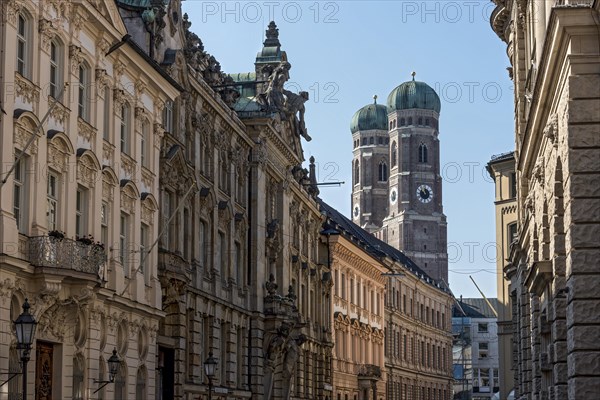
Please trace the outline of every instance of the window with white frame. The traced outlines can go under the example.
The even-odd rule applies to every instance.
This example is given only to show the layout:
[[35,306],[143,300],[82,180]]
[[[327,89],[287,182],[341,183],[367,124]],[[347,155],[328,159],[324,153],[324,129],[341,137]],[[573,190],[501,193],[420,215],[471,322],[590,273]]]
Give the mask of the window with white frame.
[[121,152],[128,154],[130,153],[130,149],[129,145],[130,141],[130,109],[129,104],[125,103],[121,106],[120,125],[120,138]]
[[29,79],[31,75],[31,65],[30,61],[31,45],[31,19],[22,13],[19,12],[17,22],[17,58],[16,71],[21,75]]
[[90,81],[91,83],[90,74],[90,70],[88,66],[84,63],[79,66],[78,96],[78,117],[82,118],[83,120],[88,121],[89,119],[89,99]]
[[148,149],[149,139],[149,124],[146,120],[142,124],[141,134],[140,155],[141,165],[144,167],[149,167],[150,160],[149,159],[149,153]]
[[142,222],[140,229],[140,238],[139,255],[140,259],[139,272],[145,273],[147,269],[148,260],[147,262],[148,257],[147,253],[149,244],[149,226],[143,223]]
[[110,118],[112,113],[111,110],[111,91],[110,87],[106,86],[104,90],[104,100],[103,121],[104,119],[103,126],[103,139],[109,141],[110,139],[110,133],[111,129],[110,124]]
[[62,88],[63,74],[63,48],[61,44],[56,40],[52,40],[50,46],[50,80],[49,95],[54,98],[58,98],[60,92]]
[[481,333],[487,333],[488,331],[488,323],[478,323],[478,332]]
[[58,230],[59,226],[58,222],[59,204],[59,178],[57,174],[50,172],[47,178],[47,227],[49,231]]
[[18,153],[15,162],[14,176],[13,183],[14,181],[13,198],[13,213],[16,220],[17,228],[20,233],[26,233],[27,227],[26,215],[27,209],[27,193],[26,174],[25,170],[26,164],[26,160],[24,156],[19,159],[20,155]]
[[101,243],[108,247],[109,223],[109,208],[108,204],[103,202],[101,206],[100,212],[101,228]]
[[169,100],[165,104],[165,106],[163,112],[163,126],[165,131],[171,133],[173,133],[173,102]]
[[488,342],[479,342],[479,351],[478,358],[487,358],[488,356],[488,352],[489,346]]
[[88,223],[88,190],[82,186],[78,186],[76,193],[76,236],[80,238],[88,234],[87,221]]
[[120,218],[120,223],[119,246],[119,259],[121,264],[123,265],[125,277],[129,276],[128,266],[127,265],[128,257],[127,257],[129,230],[129,220],[130,216],[125,213],[121,213]]

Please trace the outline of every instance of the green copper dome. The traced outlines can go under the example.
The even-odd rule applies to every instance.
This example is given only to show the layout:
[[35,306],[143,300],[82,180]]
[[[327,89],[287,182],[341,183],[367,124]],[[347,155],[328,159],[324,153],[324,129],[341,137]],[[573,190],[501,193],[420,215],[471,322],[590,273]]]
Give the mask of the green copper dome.
[[387,108],[383,105],[376,104],[376,96],[374,96],[374,103],[363,107],[356,112],[352,118],[350,126],[350,129],[353,134],[358,131],[375,130],[388,130]]
[[403,83],[394,89],[389,95],[387,101],[387,106],[389,111],[411,109],[424,109],[433,110],[440,114],[441,106],[440,99],[436,92],[428,85],[426,83],[414,80],[414,73],[413,76],[413,80]]

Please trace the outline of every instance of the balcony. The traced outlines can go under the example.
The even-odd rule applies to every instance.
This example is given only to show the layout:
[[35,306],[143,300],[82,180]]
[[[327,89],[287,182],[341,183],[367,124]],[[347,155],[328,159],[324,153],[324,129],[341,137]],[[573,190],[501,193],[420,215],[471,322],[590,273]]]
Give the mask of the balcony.
[[370,364],[363,364],[358,367],[358,369],[357,374],[359,378],[380,379],[382,375],[380,367],[376,365]]
[[28,246],[29,262],[35,267],[50,269],[60,269],[79,272],[94,275],[96,278],[100,276],[100,269],[106,261],[106,254],[103,246],[87,241],[77,241],[72,239],[49,236],[37,236],[28,238]]

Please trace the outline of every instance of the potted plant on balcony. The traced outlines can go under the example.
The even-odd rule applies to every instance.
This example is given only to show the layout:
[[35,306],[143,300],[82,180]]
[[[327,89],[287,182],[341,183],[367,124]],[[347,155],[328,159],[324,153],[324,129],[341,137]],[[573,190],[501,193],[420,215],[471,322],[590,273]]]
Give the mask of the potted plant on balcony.
[[55,239],[60,240],[64,239],[65,235],[65,233],[61,231],[57,230],[52,230],[48,232],[48,236]]
[[82,244],[86,245],[90,245],[94,243],[94,239],[92,235],[85,235],[81,237],[77,236],[76,239],[76,241]]

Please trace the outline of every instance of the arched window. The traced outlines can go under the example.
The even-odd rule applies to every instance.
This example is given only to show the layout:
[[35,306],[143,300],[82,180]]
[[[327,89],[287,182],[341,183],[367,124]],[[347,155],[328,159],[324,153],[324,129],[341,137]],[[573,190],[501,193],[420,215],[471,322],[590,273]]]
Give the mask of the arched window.
[[128,154],[130,150],[130,143],[131,115],[131,111],[128,103],[124,103],[121,108],[121,112],[120,119],[121,117],[120,126],[120,136],[121,152]]
[[125,362],[121,362],[118,372],[115,378],[114,385],[114,400],[126,400],[127,396],[127,367]]
[[355,161],[354,176],[354,185],[359,184],[360,180],[360,168],[359,161],[357,160]]
[[390,121],[389,124],[389,128],[390,130],[393,129],[393,121]]
[[405,122],[405,118],[401,118],[400,120],[400,124],[401,126],[405,126],[406,120]]
[[408,124],[409,126],[413,125],[413,122],[412,117],[409,117],[408,120]]
[[147,399],[146,390],[146,375],[145,368],[142,366],[138,368],[136,380],[136,400],[145,400]]
[[84,371],[84,360],[81,359],[81,356],[76,355],[73,359],[73,374],[72,378],[73,396],[72,395],[73,400],[82,400],[85,395],[84,380],[85,382]]
[[370,137],[369,140],[369,144],[372,144],[370,145],[374,144],[374,137]]
[[420,144],[419,149],[418,158],[418,162],[423,163],[427,163],[428,161],[428,153],[427,146],[423,144]]
[[396,166],[397,160],[397,146],[395,141],[392,142],[390,161],[391,159],[391,166],[392,168]]
[[379,180],[380,182],[384,182],[388,180],[388,171],[387,164],[383,161],[382,160],[379,164],[379,170],[378,168],[379,175],[378,173]]
[[418,124],[420,127],[423,123],[423,121],[422,117],[419,117],[418,120]]
[[365,138],[363,138],[362,143],[363,146],[368,144],[368,140],[365,136]]
[[430,121],[427,117],[425,120],[425,124],[426,126],[430,126]]
[[31,45],[32,47],[31,27],[32,23],[30,18],[23,13],[19,13],[17,21],[17,60],[16,71],[25,78],[31,78]]
[[91,86],[90,69],[84,62],[79,66],[78,99],[78,116],[84,120],[89,121],[89,101],[90,95],[89,91]]
[[49,95],[54,98],[57,98],[61,90],[63,82],[63,75],[64,71],[63,64],[63,46],[56,40],[52,40],[50,47],[50,80]]

